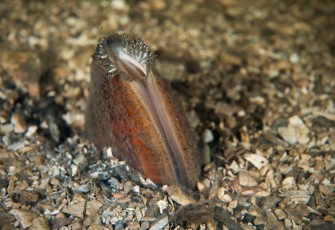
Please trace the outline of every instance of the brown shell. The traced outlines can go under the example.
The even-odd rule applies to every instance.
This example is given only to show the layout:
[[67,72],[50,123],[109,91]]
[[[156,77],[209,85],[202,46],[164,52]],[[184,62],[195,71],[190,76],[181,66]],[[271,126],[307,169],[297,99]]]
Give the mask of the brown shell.
[[130,166],[139,171],[156,183],[169,184],[181,184],[193,188],[198,178],[200,170],[200,158],[196,148],[195,139],[190,130],[178,100],[175,96],[170,86],[158,74],[154,67],[150,70],[153,75],[152,80],[156,90],[156,96],[161,98],[162,104],[166,113],[172,123],[173,129],[178,139],[178,144],[182,150],[176,157],[172,156],[170,152],[163,134],[155,127],[152,115],[145,105],[135,86],[136,82],[122,77],[122,74],[108,75],[105,66],[101,65],[99,59],[94,58],[91,68],[91,82],[90,95],[86,118],[86,130],[90,139],[99,147],[108,146],[113,146],[113,152],[117,157],[126,161]]

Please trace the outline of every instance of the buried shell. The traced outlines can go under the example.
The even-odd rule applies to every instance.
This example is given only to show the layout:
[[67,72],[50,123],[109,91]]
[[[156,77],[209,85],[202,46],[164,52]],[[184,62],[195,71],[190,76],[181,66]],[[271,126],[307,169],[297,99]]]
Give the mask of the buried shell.
[[160,77],[154,65],[155,54],[141,40],[125,35],[113,34],[100,40],[94,53],[91,68],[91,79],[90,96],[86,118],[86,130],[90,139],[99,147],[112,146],[117,157],[126,161],[130,166],[144,174],[156,183],[169,184],[179,184],[194,188],[200,172],[200,157],[196,148],[195,139],[191,133],[184,114],[179,103],[170,86],[164,79]]

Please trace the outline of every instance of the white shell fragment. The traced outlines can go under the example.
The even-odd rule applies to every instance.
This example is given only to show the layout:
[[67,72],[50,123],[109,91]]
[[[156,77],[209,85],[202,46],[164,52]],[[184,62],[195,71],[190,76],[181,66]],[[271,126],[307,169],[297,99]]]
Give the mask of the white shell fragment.
[[161,200],[157,201],[156,205],[157,205],[160,211],[160,213],[163,213],[163,209],[164,210],[167,208],[168,202],[164,200]]
[[278,130],[279,135],[288,143],[292,145],[296,144],[298,140],[296,131],[294,127],[279,127]]
[[246,154],[245,153],[244,158],[252,164],[258,169],[260,170],[263,167],[268,164],[268,160],[264,157],[260,155],[256,154]]
[[214,139],[214,137],[212,131],[209,129],[205,129],[203,133],[203,139],[204,143],[209,143],[213,141]]
[[298,116],[293,116],[288,119],[288,127],[279,127],[278,130],[278,134],[288,143],[292,145],[297,144],[295,143],[303,144],[307,144],[310,140],[309,135],[308,137],[309,132],[308,128],[305,125],[302,119]]

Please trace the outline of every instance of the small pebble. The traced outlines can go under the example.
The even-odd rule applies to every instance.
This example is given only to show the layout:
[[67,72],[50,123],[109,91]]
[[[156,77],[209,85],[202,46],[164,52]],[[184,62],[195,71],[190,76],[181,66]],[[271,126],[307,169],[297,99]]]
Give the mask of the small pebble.
[[209,129],[205,129],[203,133],[203,139],[204,143],[209,143],[213,141],[214,139],[214,137],[212,131]]
[[5,125],[1,125],[0,128],[0,132],[3,133],[9,133],[13,131],[14,129],[14,124],[3,124]]
[[24,120],[23,116],[18,113],[14,113],[11,118],[11,122],[14,126],[14,132],[17,133],[22,133],[26,132],[26,122]]
[[300,58],[298,54],[296,53],[294,53],[290,55],[289,59],[291,63],[295,64],[299,62],[300,60]]
[[99,209],[104,205],[102,203],[96,200],[92,200],[87,202],[86,207],[85,214],[89,216],[94,216],[98,213]]
[[240,171],[239,174],[239,184],[242,186],[253,187],[259,184],[256,181],[248,172]]
[[33,219],[37,216],[34,213],[34,212],[26,210],[20,209],[13,209],[9,211],[9,214],[12,214],[20,224],[20,225],[22,228],[26,228],[30,227],[33,223]]
[[85,206],[86,202],[84,201],[80,202],[79,202],[70,206],[68,206],[66,205],[62,210],[62,212],[64,212],[79,218],[83,219],[84,215]]
[[12,151],[17,151],[23,148],[24,146],[25,148],[25,143],[23,142],[17,142],[15,143],[14,143],[7,147],[7,150]]
[[36,125],[34,125],[29,127],[28,126],[27,132],[25,134],[26,137],[32,137],[36,132],[38,128]]
[[164,218],[152,224],[152,225],[149,230],[159,230],[164,228],[168,223],[168,217],[164,217]]

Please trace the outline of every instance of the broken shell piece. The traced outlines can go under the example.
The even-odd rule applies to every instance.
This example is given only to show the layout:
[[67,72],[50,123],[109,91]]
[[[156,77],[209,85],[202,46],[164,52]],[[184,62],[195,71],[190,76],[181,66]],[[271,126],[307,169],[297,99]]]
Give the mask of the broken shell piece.
[[246,160],[253,164],[256,168],[260,170],[263,167],[268,164],[268,160],[264,157],[260,155],[256,154],[245,154],[244,157]]
[[297,116],[293,116],[288,119],[288,127],[279,127],[278,130],[278,134],[287,142],[292,145],[293,145],[297,143],[303,144],[307,144],[310,140],[309,135],[308,137],[309,131],[308,129],[301,118]]
[[296,144],[298,140],[296,131],[294,127],[279,127],[278,130],[279,135],[287,142],[292,145]]

